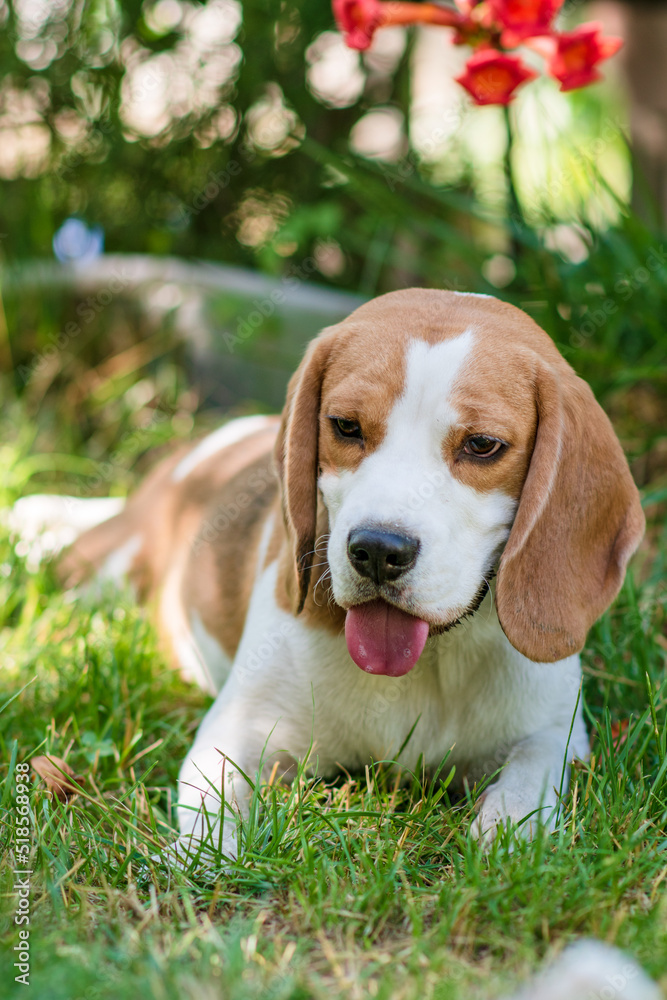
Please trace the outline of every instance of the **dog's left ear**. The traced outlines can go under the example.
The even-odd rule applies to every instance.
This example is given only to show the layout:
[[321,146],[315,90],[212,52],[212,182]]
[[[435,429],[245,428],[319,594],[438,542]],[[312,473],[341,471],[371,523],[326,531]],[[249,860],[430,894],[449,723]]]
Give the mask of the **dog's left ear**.
[[567,366],[555,368],[541,360],[536,375],[537,432],[533,453],[512,530],[499,564],[496,603],[501,626],[514,647],[535,662],[554,662],[581,650],[589,628],[615,598],[623,582],[626,565],[642,538],[645,524],[638,493],[618,440],[607,417],[588,386]]
[[307,596],[313,561],[316,534],[319,420],[322,384],[337,328],[333,327],[324,331],[309,347],[302,362],[290,381],[274,456],[281,487],[284,519],[293,554],[293,562],[296,578],[295,610],[297,614],[302,610]]

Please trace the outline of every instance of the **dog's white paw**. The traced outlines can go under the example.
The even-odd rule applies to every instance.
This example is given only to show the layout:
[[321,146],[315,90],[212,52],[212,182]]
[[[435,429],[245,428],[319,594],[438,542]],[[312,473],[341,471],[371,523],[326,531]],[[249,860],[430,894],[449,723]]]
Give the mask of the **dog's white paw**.
[[180,819],[181,832],[177,840],[164,850],[164,860],[183,870],[194,874],[213,871],[222,872],[229,871],[238,857],[239,847],[238,817],[232,815],[226,816],[223,825],[219,814],[201,810],[196,812],[182,809]]
[[153,855],[153,860],[193,876],[218,876],[231,871],[239,853],[236,835],[228,835],[219,845],[216,840],[214,846],[210,840],[200,841],[188,833],[179,837],[159,853]]
[[471,826],[471,837],[479,842],[485,850],[489,849],[499,832],[510,825],[516,839],[529,841],[533,839],[539,829],[552,829],[556,803],[555,793],[544,794],[541,799],[537,799],[533,790],[527,792],[519,788],[504,787],[498,784],[489,787],[480,797],[477,802],[478,814]]

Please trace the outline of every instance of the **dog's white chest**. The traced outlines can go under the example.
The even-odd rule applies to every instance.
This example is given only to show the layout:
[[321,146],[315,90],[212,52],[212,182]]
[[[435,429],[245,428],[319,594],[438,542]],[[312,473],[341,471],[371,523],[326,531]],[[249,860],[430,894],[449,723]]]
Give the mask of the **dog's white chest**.
[[[397,760],[407,768],[415,769],[422,756],[427,767],[437,767],[447,753],[460,768],[490,763],[500,743],[509,745],[547,720],[558,699],[561,675],[553,665],[532,664],[508,645],[488,597],[474,617],[450,632],[429,641],[416,667],[406,676],[396,678],[366,674],[350,660],[344,638],[304,624],[279,608],[273,595],[276,573],[275,565],[264,572],[252,600],[245,631],[227,692],[227,701],[238,694],[251,705],[264,733],[275,731],[281,748],[301,758],[310,750],[320,772],[330,775],[341,767],[356,769],[373,760]],[[216,728],[213,711],[203,729]]]
[[407,676],[395,678],[363,674],[349,659],[342,638],[337,658],[340,677],[347,690],[341,690],[341,682],[333,682],[331,671],[322,680],[318,719],[329,740],[338,743],[339,762],[351,767],[362,765],[370,759],[395,761],[409,769],[416,769],[421,757],[427,768],[437,767],[447,755],[456,767],[478,771],[495,761],[499,744],[509,746],[549,715],[549,698],[555,696],[555,677],[545,685],[544,666],[530,663],[508,645],[489,604],[479,611],[477,622],[464,622],[449,633],[430,641],[415,668]]

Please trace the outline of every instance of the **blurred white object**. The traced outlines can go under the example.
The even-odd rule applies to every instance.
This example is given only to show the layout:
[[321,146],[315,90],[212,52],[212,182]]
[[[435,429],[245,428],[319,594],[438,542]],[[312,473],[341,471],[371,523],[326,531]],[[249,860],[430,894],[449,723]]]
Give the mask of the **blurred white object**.
[[617,949],[593,940],[582,940],[566,949],[562,955],[521,991],[504,1000],[663,1000],[663,993],[631,957]]
[[77,535],[119,513],[124,505],[124,500],[119,498],[85,498],[36,494],[19,499],[11,510],[1,512],[13,536],[17,538],[15,549],[17,555],[25,557],[28,570],[35,573],[43,559],[51,557],[73,542]]

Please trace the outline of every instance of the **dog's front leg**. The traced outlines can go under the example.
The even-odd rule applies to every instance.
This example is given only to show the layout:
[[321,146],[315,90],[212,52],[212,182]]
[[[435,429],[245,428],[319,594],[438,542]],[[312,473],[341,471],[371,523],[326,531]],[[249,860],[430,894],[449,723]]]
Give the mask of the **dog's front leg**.
[[[500,827],[510,823],[517,826],[516,832],[521,838],[532,839],[539,827],[554,828],[559,794],[565,793],[569,784],[569,760],[574,756],[585,755],[579,745],[583,739],[572,739],[568,749],[568,732],[560,728],[544,730],[521,740],[514,745],[499,778],[483,792],[477,804],[478,814],[471,828],[471,834],[487,848],[493,842]],[[585,732],[581,721],[582,736],[585,741]]]
[[251,782],[269,775],[277,760],[280,777],[288,776],[296,759],[286,748],[301,756],[307,755],[308,747],[300,745],[297,732],[309,732],[309,726],[297,727],[287,711],[263,700],[256,689],[243,688],[233,676],[223,689],[202,722],[194,744],[183,762],[179,777],[178,817],[180,833],[176,851],[186,856],[220,854],[235,860],[239,849],[237,831],[239,820],[247,819],[252,791]]
[[179,794],[178,815],[180,834],[176,852],[189,856],[202,852],[209,855],[214,851],[234,860],[238,854],[237,831],[238,820],[247,817],[251,787],[241,772],[252,774],[252,767],[243,748],[234,740],[230,742],[221,740],[215,744],[196,743],[183,762],[179,776]]

